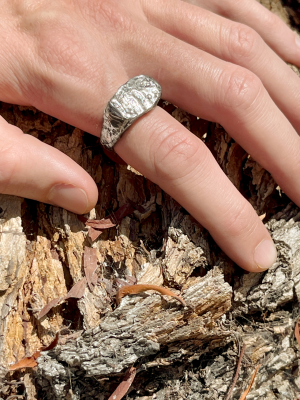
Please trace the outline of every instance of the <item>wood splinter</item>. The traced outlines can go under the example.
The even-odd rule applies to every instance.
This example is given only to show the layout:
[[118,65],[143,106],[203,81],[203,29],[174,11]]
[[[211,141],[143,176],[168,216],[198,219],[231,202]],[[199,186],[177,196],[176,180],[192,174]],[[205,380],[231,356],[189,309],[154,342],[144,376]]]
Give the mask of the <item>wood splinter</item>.
[[158,291],[160,294],[169,296],[173,297],[179,301],[184,307],[186,307],[186,303],[183,298],[177,295],[170,290],[166,288],[155,285],[147,284],[135,284],[137,285],[132,285],[124,286],[121,288],[119,290],[116,297],[116,304],[120,304],[122,298],[127,295],[132,294],[137,294],[145,291],[150,290]]

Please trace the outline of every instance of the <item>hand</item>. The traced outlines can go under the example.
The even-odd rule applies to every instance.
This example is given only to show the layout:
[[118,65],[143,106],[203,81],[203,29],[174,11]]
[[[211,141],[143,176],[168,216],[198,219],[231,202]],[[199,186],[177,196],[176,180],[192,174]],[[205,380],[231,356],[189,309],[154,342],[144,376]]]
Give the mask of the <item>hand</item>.
[[[271,172],[277,182],[291,199],[300,205],[300,140],[297,133],[300,129],[300,88],[299,79],[280,57],[300,66],[300,47],[295,35],[277,18],[253,0],[193,0],[194,5],[177,0],[65,0],[39,1],[3,0],[1,5],[0,52],[0,100],[8,102],[32,106],[95,135],[100,135],[103,111],[108,101],[120,86],[132,77],[141,74],[150,75],[162,85],[163,98],[202,118],[219,122],[238,143],[265,168]],[[251,206],[225,176],[204,144],[158,106],[141,118],[124,134],[114,148],[119,156],[171,195],[208,229],[221,248],[240,266],[250,271],[260,271],[272,265],[276,257],[276,251],[269,234]],[[0,123],[0,192],[22,196],[58,205],[80,214],[89,211],[97,202],[97,188],[90,176],[65,155],[8,124],[2,119]]]

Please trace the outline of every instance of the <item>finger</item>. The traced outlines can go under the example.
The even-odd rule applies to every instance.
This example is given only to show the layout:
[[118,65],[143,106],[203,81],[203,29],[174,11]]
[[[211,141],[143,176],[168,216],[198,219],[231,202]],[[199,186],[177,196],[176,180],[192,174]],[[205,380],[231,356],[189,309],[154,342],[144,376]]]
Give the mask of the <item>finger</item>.
[[221,1],[217,0],[183,0],[202,7],[215,13],[223,16],[231,20],[245,24],[254,29],[275,52],[283,59],[296,65],[300,66],[300,40],[298,35],[290,29],[288,27],[279,17],[272,12],[268,10],[257,1],[255,0],[245,0],[241,1],[225,0]]
[[151,6],[147,11],[148,18],[155,26],[184,41],[219,58],[244,67],[255,73],[260,79],[277,105],[287,117],[300,134],[300,80],[290,67],[271,50],[254,30],[245,25],[234,22],[210,12],[176,0],[162,2],[154,0],[155,7]]
[[21,130],[7,123],[4,119],[0,117],[0,193],[14,195],[28,198],[60,206],[70,211],[81,214],[88,212],[96,204],[98,197],[98,193],[97,188],[92,178],[76,163],[68,157],[56,149],[41,142],[32,136],[23,134]]
[[128,163],[157,184],[174,198],[194,216],[199,222],[205,226],[222,249],[238,264],[246,270],[258,272],[271,266],[276,258],[276,251],[269,234],[251,206],[243,197],[223,173],[206,146],[179,123],[160,108],[157,108],[141,118],[124,134],[115,147],[115,151]]
[[163,89],[163,98],[195,115],[211,121],[218,121],[234,139],[266,169],[272,173],[273,177],[291,199],[300,205],[300,180],[299,169],[300,139],[293,127],[271,99],[258,77],[248,70],[219,59],[192,46],[153,28],[147,35],[151,38],[145,51],[144,42],[136,41],[132,51],[135,55],[136,61],[129,69],[131,75],[135,75],[142,70],[160,83]]

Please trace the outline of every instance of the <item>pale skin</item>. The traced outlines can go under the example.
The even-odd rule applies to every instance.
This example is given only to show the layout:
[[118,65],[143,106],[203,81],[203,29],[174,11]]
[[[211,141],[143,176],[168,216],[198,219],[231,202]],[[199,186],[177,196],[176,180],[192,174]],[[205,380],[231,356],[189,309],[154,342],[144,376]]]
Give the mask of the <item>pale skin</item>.
[[[284,61],[300,66],[300,45],[295,34],[279,19],[253,0],[122,0],[2,0],[0,10],[0,100],[21,105],[35,106],[40,110],[97,136],[101,132],[103,110],[109,100],[120,86],[134,76],[142,74],[151,76],[162,85],[163,98],[202,118],[219,122],[236,141],[271,174],[287,195],[300,207],[300,80]],[[220,247],[239,265],[248,271],[259,272],[271,266],[277,257],[271,237],[252,207],[235,188],[221,170],[205,145],[162,109],[158,107],[141,118],[124,134],[115,147],[116,154],[171,195],[207,228]],[[76,213],[86,213],[94,207],[98,198],[97,186],[87,172],[61,152],[24,133],[0,118],[0,193],[16,195],[58,205]]]

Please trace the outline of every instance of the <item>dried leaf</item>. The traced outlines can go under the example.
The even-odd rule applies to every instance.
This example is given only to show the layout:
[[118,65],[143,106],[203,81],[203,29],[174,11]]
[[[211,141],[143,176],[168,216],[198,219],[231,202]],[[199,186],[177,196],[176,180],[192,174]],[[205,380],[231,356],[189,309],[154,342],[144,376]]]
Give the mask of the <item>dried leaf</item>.
[[50,350],[56,346],[58,342],[59,334],[60,333],[56,333],[56,335],[53,341],[47,346],[40,348],[40,350],[36,351],[32,356],[23,358],[23,359],[14,364],[9,367],[9,370],[15,370],[23,368],[33,368],[38,365],[37,364],[36,359],[40,356],[42,351],[46,351]]
[[134,367],[130,367],[132,368],[129,368],[124,377],[122,382],[121,382],[117,388],[109,398],[108,400],[120,400],[125,396],[133,381],[136,375],[136,370]]
[[119,224],[124,217],[132,213],[138,206],[134,205],[129,199],[128,202],[122,206],[115,212],[108,215],[107,217],[100,220],[89,220],[84,217],[80,216],[79,217],[80,220],[85,223],[85,225],[89,227],[89,231],[88,234],[92,241],[96,240],[103,232],[103,230],[113,227]]
[[70,298],[75,298],[79,299],[83,297],[85,290],[87,282],[87,281],[86,277],[84,277],[75,284],[67,294],[64,299],[66,300]]
[[92,241],[94,241],[104,232],[101,230],[97,230],[91,227],[89,227],[88,232],[88,234]]
[[97,260],[98,262],[97,255],[97,250],[93,248],[87,247],[85,247],[84,252],[84,268],[88,286],[91,292],[92,292],[97,281],[97,274],[96,276],[95,271],[97,268]]
[[249,384],[247,388],[244,392],[240,398],[240,400],[246,400],[246,397],[250,391],[252,386],[257,373],[259,368],[261,367],[261,363],[260,365],[258,365],[255,369],[253,373]]
[[86,277],[84,277],[73,286],[66,296],[62,296],[54,299],[45,305],[38,315],[38,319],[42,318],[43,317],[54,307],[59,303],[66,300],[70,298],[75,298],[79,299],[83,297],[85,289],[87,282]]
[[54,348],[58,344],[59,336],[59,332],[57,332],[55,337],[51,343],[47,346],[41,348],[40,350],[43,351],[48,351]]
[[87,226],[99,229],[107,229],[116,226],[116,223],[113,223],[109,217],[107,217],[107,218],[99,220],[87,220],[85,224]]
[[117,211],[110,214],[107,217],[100,220],[86,220],[85,224],[94,228],[103,229],[107,229],[111,227],[113,227],[119,224],[123,218],[132,213],[135,209],[132,204],[128,203],[126,203],[117,210]]
[[295,326],[295,336],[297,340],[299,347],[300,349],[300,335],[299,330],[298,319]]
[[9,370],[16,370],[22,368],[33,368],[38,365],[37,364],[37,363],[33,356],[31,357],[26,357],[21,360],[18,362],[14,364],[9,367]]
[[147,284],[136,284],[138,285],[134,285],[124,286],[120,288],[117,294],[116,299],[117,304],[119,304],[122,298],[126,295],[132,294],[136,294],[149,290],[153,290],[157,291],[163,295],[165,295],[170,296],[175,298],[179,301],[185,306],[186,306],[184,299],[174,293],[170,290],[166,288],[155,285]]
[[64,299],[65,298],[61,296],[61,297],[56,298],[52,300],[44,306],[38,315],[38,317],[36,318],[40,319],[46,315],[52,308],[58,305],[58,303]]
[[112,220],[118,224],[120,223],[123,218],[133,213],[137,206],[133,202],[129,201],[129,202],[120,207],[116,212],[111,214],[111,216]]

